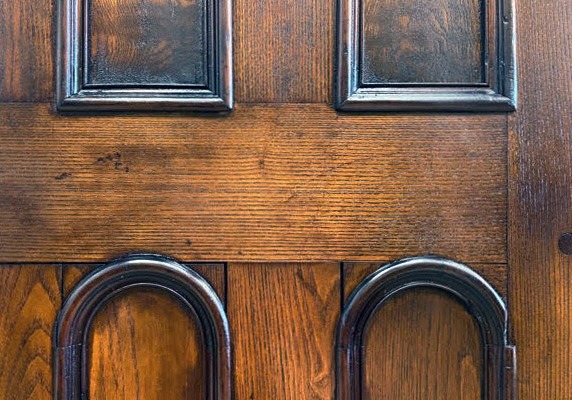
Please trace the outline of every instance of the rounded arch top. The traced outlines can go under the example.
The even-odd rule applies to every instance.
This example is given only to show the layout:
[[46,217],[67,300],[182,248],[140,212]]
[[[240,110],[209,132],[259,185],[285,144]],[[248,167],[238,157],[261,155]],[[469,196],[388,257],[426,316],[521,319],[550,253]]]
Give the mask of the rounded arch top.
[[55,358],[55,400],[73,400],[82,398],[82,381],[86,368],[86,333],[94,316],[106,302],[126,289],[140,287],[153,287],[164,291],[176,297],[197,316],[205,339],[206,353],[212,355],[207,363],[207,376],[210,381],[208,399],[230,400],[231,386],[231,347],[230,331],[223,304],[207,281],[194,271],[170,258],[153,254],[134,254],[113,261],[96,269],[86,276],[72,291],[66,300],[59,314],[54,334]]
[[514,358],[512,353],[514,349],[508,342],[508,315],[506,306],[502,298],[486,280],[467,266],[449,259],[433,256],[407,258],[383,266],[363,280],[349,297],[344,307],[338,327],[337,346],[337,400],[361,400],[360,369],[362,365],[362,339],[368,323],[374,312],[393,296],[403,291],[414,288],[434,288],[449,293],[461,303],[475,320],[482,338],[484,362],[483,381],[485,398],[491,400],[506,399],[505,394],[510,392],[507,385],[511,385],[504,369],[513,369]]

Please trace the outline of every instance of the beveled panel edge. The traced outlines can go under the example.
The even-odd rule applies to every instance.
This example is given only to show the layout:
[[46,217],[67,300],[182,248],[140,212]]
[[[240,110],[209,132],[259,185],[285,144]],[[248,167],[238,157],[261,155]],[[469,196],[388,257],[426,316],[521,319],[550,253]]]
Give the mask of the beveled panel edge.
[[175,296],[196,314],[205,338],[205,354],[210,355],[207,359],[207,400],[231,400],[232,385],[231,368],[232,363],[230,330],[223,304],[212,287],[198,274],[186,266],[166,257],[153,254],[134,254],[113,261],[94,270],[78,283],[67,298],[57,318],[53,335],[54,391],[54,400],[79,400],[85,398],[84,388],[87,370],[87,334],[94,316],[106,302],[125,289],[135,287],[155,287]]
[[360,85],[359,56],[361,35],[360,26],[361,0],[337,0],[336,41],[334,96],[334,105],[337,111],[428,111],[496,112],[513,111],[517,108],[516,57],[516,42],[514,7],[514,0],[485,0],[485,41],[483,45],[487,50],[485,64],[487,79],[487,84],[461,85],[407,83],[399,84]]
[[484,384],[483,389],[486,400],[513,400],[514,371],[516,367],[516,357],[515,348],[508,342],[508,314],[506,306],[499,294],[478,274],[466,266],[451,260],[434,256],[426,256],[404,259],[385,265],[363,280],[346,301],[337,329],[336,358],[336,400],[362,400],[361,392],[362,338],[370,318],[376,309],[393,296],[402,291],[418,287],[435,288],[451,294],[462,304],[473,317],[479,328],[483,343],[484,370],[482,371]]
[[57,63],[56,104],[58,111],[177,111],[227,112],[233,109],[233,63],[232,40],[232,0],[207,0],[207,55],[208,85],[204,87],[173,85],[158,85],[153,88],[143,86],[89,89],[84,83],[83,70],[85,51],[85,0],[58,0],[57,23]]

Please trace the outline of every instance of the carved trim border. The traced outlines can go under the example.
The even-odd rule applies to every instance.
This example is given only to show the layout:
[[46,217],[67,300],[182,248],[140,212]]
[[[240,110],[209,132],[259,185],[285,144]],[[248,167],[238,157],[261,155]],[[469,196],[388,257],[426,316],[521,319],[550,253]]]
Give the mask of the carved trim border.
[[135,286],[149,286],[161,289],[176,297],[194,313],[198,316],[205,340],[205,354],[209,355],[206,360],[208,385],[206,400],[231,400],[231,343],[229,326],[223,306],[214,289],[199,275],[191,269],[168,258],[156,255],[133,255],[112,262],[99,268],[88,275],[73,289],[59,313],[54,334],[54,400],[80,400],[86,398],[87,386],[87,333],[90,327],[92,318],[105,303],[123,290]]
[[233,67],[232,44],[232,0],[205,0],[207,9],[206,33],[207,41],[207,82],[206,86],[180,85],[159,85],[154,87],[134,86],[89,88],[84,81],[84,70],[87,39],[85,35],[87,0],[58,0],[57,47],[58,48],[56,97],[58,111],[131,111],[180,110],[203,111],[231,111],[233,104]]
[[507,310],[503,301],[493,288],[478,274],[464,265],[447,259],[435,257],[416,257],[395,262],[382,267],[364,280],[354,291],[349,298],[342,313],[337,332],[336,363],[337,373],[336,400],[362,400],[361,387],[361,352],[362,338],[368,321],[376,309],[392,296],[402,291],[417,287],[426,287],[435,288],[451,293],[463,304],[476,321],[483,341],[484,369],[483,392],[486,400],[498,400],[511,399],[514,393],[515,365],[516,367],[515,348],[508,343]]
[[477,112],[492,111],[515,111],[517,104],[516,59],[514,0],[484,0],[485,13],[482,17],[485,32],[483,46],[485,50],[486,84],[476,84],[472,85],[404,83],[394,84],[374,84],[362,85],[360,81],[360,56],[362,0],[337,0],[337,37],[335,87],[335,109],[342,111],[473,111]]

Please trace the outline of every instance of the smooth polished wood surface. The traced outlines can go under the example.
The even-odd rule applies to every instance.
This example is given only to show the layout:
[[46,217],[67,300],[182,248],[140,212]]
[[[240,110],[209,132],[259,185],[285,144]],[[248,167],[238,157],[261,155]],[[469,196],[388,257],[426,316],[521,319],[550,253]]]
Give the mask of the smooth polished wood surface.
[[512,327],[515,342],[518,343],[518,399],[572,399],[572,305],[570,295],[572,284],[572,257],[559,251],[558,242],[563,233],[572,231],[571,193],[572,181],[572,55],[572,3],[568,0],[557,0],[547,3],[534,0],[517,1],[518,29],[519,33],[518,50],[520,60],[519,75],[519,91],[523,100],[510,134],[509,250]]
[[208,261],[217,260],[279,261],[396,259],[413,254],[439,253],[466,262],[506,262],[506,117],[502,115],[425,115],[363,116],[339,115],[326,105],[241,106],[229,118],[191,117],[181,115],[74,117],[54,115],[46,105],[3,105],[0,109],[1,177],[4,189],[0,194],[0,216],[5,234],[0,236],[1,260],[21,260],[102,262],[132,251],[163,253],[184,260]]
[[234,0],[234,17],[236,96],[237,102],[248,103],[280,102],[309,103],[331,103],[333,62],[335,5],[335,1],[311,0],[266,0],[255,4],[248,0]]
[[206,11],[205,0],[188,0],[176,1],[154,0],[95,0],[90,2],[88,17],[89,40],[88,83],[95,84],[136,84],[140,85],[153,84],[206,84]]
[[61,305],[59,268],[55,265],[11,265],[1,264],[0,269],[0,398],[7,400],[52,400],[52,336],[56,315]]
[[471,315],[453,298],[441,291],[417,288],[403,292],[390,299],[374,312],[363,339],[363,366],[362,399],[367,400],[388,400],[401,399],[424,400],[428,399],[441,400],[481,400],[481,389],[483,354],[479,329]]
[[44,1],[27,0],[23,1],[0,1],[0,101],[16,102],[33,101],[51,101],[53,97],[54,73],[54,42],[52,19],[54,11],[54,1]]
[[363,5],[363,26],[362,77],[363,83],[409,82],[414,83],[483,83],[485,69],[482,57],[484,24],[482,1],[476,0],[442,0],[429,2],[418,0],[404,2],[399,0],[364,0]]
[[329,400],[333,399],[334,381],[334,355],[335,329],[340,311],[340,267],[336,264],[239,264],[231,263],[228,267],[229,308],[228,314],[235,347],[235,395],[237,400],[260,399],[273,399],[296,400],[302,399]]
[[192,315],[173,298],[162,291],[145,288],[138,288],[125,291],[116,296],[99,311],[93,321],[89,336],[88,358],[89,366],[89,397],[95,399],[201,399],[205,398],[206,386],[206,360],[208,356],[196,316]]
[[[384,265],[393,260],[388,260],[383,263],[349,262],[343,263],[343,287],[345,301],[361,282],[368,276]],[[473,263],[468,266],[483,277],[506,301],[508,298],[508,268],[507,264],[489,264]]]

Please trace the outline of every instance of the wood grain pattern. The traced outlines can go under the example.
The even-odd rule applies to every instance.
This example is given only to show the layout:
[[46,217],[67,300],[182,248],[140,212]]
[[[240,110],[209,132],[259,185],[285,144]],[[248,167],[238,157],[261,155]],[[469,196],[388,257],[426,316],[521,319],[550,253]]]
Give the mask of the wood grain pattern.
[[0,320],[0,398],[7,400],[52,400],[52,333],[56,316],[61,304],[59,276],[58,265],[8,265],[2,264],[0,268],[0,309],[2,313]]
[[325,105],[242,106],[228,118],[165,116],[62,117],[50,113],[47,106],[3,105],[0,109],[0,181],[5,190],[0,193],[0,221],[5,232],[0,238],[0,260],[48,260],[102,262],[131,251],[164,253],[182,260],[238,260],[259,261],[358,260],[395,259],[414,254],[438,253],[467,262],[505,262],[506,235],[506,116],[444,115],[351,116],[338,114]]
[[558,0],[547,3],[534,0],[517,1],[518,29],[519,33],[518,50],[520,60],[519,79],[519,91],[523,100],[510,135],[509,253],[511,313],[513,317],[512,330],[515,341],[518,345],[519,371],[518,399],[572,399],[572,304],[570,294],[572,283],[572,258],[559,252],[558,241],[561,234],[572,230],[571,194],[572,180],[572,71],[572,23],[572,3],[567,0]]
[[[461,391],[481,387],[482,394],[478,398],[497,400],[507,400],[507,388],[512,392],[514,373],[514,348],[508,341],[508,312],[505,303],[489,284],[474,271],[452,260],[434,256],[421,256],[395,261],[378,270],[360,283],[359,288],[347,299],[343,309],[337,334],[336,360],[337,364],[337,380],[336,391],[338,400],[358,400],[378,396],[385,391],[393,398],[400,398],[407,393],[414,398],[442,398],[450,393],[453,398],[458,398]],[[393,367],[381,367],[382,371],[363,371],[368,364],[366,342],[376,313],[382,312],[384,303],[392,301],[394,297],[418,288],[436,290],[454,297],[457,311],[453,310],[440,300],[436,301],[428,300],[435,309],[414,306],[424,311],[423,317],[399,315],[393,314],[393,318],[402,318],[404,322],[397,321],[395,325],[385,318],[383,326],[387,332],[380,340],[391,338],[391,343],[381,344],[387,354],[389,346],[395,349],[402,345],[407,349],[404,366],[397,366],[398,359],[388,357],[388,363],[393,363]],[[472,354],[480,354],[481,361],[475,364],[473,356],[469,357],[468,366],[462,364],[466,349],[454,349],[448,354],[443,354],[443,349],[449,344],[476,343],[466,335],[479,338],[481,350],[472,350]],[[454,322],[447,319],[452,316],[459,317],[459,310],[465,310],[472,324],[464,317]],[[429,355],[419,349],[436,346],[437,354]],[[432,324],[441,320],[447,328],[437,328]],[[421,337],[432,338],[435,343],[428,345]],[[376,359],[379,354],[374,343],[372,359]],[[426,330],[425,335],[416,330],[418,325]],[[403,380],[395,379],[418,374],[419,376]],[[394,326],[400,326],[405,329],[393,333]],[[428,379],[428,371],[434,371],[437,375]],[[456,387],[456,380],[468,379]],[[435,369],[424,370],[431,363]],[[379,330],[370,337],[379,337]],[[397,384],[403,388],[386,387]],[[451,338],[461,335],[457,342]],[[431,318],[423,320],[428,312]],[[363,383],[368,384],[362,393]]]
[[53,96],[53,45],[52,18],[54,7],[54,1],[21,0],[23,1],[0,1],[0,101],[20,102],[31,101],[50,101]]
[[89,398],[98,399],[112,398],[117,399],[206,399],[206,360],[207,354],[196,316],[188,313],[188,309],[180,306],[176,300],[162,291],[145,288],[139,288],[126,291],[116,296],[99,311],[95,317],[89,335]]
[[482,342],[478,327],[473,318],[458,301],[441,291],[417,288],[403,292],[390,299],[373,314],[363,338],[363,386],[362,399],[367,400],[388,400],[401,399],[424,400],[428,399],[475,400],[481,399],[482,360]]
[[338,0],[336,64],[335,77],[335,108],[342,111],[455,111],[488,112],[514,111],[517,104],[516,75],[514,5],[512,0],[469,0],[457,1],[441,0],[428,3],[420,1]]
[[249,0],[234,0],[236,79],[236,100],[243,103],[280,102],[299,102],[303,103],[320,102],[331,103],[334,36],[334,25],[335,5],[334,1],[310,0],[268,0],[254,4]]
[[231,0],[186,0],[175,2],[159,0],[98,0],[92,3],[80,0],[62,0],[59,4],[57,22],[58,80],[56,90],[56,107],[61,112],[112,111],[150,111],[169,110],[174,111],[229,112],[233,105],[232,19]]
[[[191,263],[185,265],[201,275],[213,288],[223,303],[226,304],[225,272],[225,268],[224,264],[206,263]],[[99,264],[79,264],[75,265],[67,265],[63,266],[63,295],[65,299],[73,288],[73,287],[77,285],[81,279],[94,269],[100,266]]]
[[95,0],[90,2],[88,21],[90,44],[89,49],[90,57],[88,63],[88,84],[113,84],[206,84],[206,28],[205,24],[206,0]]
[[438,83],[485,83],[482,47],[483,47],[483,27],[482,0],[444,0],[434,1],[364,0],[363,5],[363,50],[361,54],[363,83],[399,82]]
[[335,330],[340,310],[340,289],[339,264],[230,264],[228,268],[229,278],[229,308],[228,312],[235,348],[235,394],[237,399],[331,400],[333,396],[334,352]]
[[96,397],[155,398],[162,396],[169,398],[187,398],[196,394],[197,398],[231,400],[231,367],[232,363],[230,331],[223,304],[204,279],[184,265],[164,256],[147,254],[133,254],[114,260],[99,268],[79,283],[68,296],[59,314],[53,340],[57,355],[54,359],[54,398],[69,400],[83,398],[91,393]]
[[[394,260],[388,260],[385,262],[376,263],[356,262],[347,262],[343,264],[343,278],[344,286],[343,288],[345,300],[364,279],[385,264]],[[507,264],[489,264],[473,263],[468,266],[482,276],[506,301],[508,294],[508,268]]]

